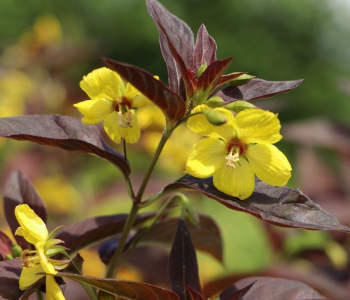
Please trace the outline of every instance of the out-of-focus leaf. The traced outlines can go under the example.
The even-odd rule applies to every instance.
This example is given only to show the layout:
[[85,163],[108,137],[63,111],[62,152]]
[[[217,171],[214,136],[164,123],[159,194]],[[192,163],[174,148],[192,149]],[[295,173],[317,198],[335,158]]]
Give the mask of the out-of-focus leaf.
[[2,261],[6,259],[5,256],[9,254],[12,254],[11,247],[13,243],[9,237],[2,231],[0,229],[0,261]]
[[181,118],[184,114],[186,109],[185,105],[185,101],[178,95],[172,91],[164,84],[160,81],[154,78],[151,74],[146,71],[134,66],[128,64],[122,63],[109,59],[103,59],[107,66],[114,70],[134,86],[142,93],[158,106],[164,113],[170,122],[174,122]]
[[255,281],[245,287],[240,289],[238,289],[234,286],[229,288],[221,293],[220,296],[220,300],[241,300],[243,297],[251,288],[255,283]]
[[206,63],[206,65],[210,65],[213,61],[216,61],[216,54],[217,46],[215,40],[209,35],[207,30],[204,24],[202,24],[198,31],[196,39],[196,43],[195,45],[193,57],[194,61],[194,66],[195,70],[198,70],[200,66]]
[[187,67],[193,69],[194,34],[188,25],[177,17],[169,12],[165,7],[156,1],[152,0],[146,0],[148,11],[158,28],[162,54],[167,66],[169,86],[171,90],[178,94],[180,93],[180,81],[181,75],[178,71],[178,69],[170,51],[169,46],[168,39],[159,25],[161,25],[167,34],[171,43],[179,54]]
[[201,294],[200,294],[195,290],[188,285],[187,286],[188,294],[190,295],[191,299],[192,300],[205,300],[202,296]]
[[[242,279],[235,283],[234,285],[239,291],[245,287],[255,281],[255,283],[246,294],[244,297],[244,300],[262,299],[277,300],[286,300],[313,299],[327,299],[321,295],[310,287],[303,283],[291,280],[278,278],[266,277],[247,277],[249,278]],[[230,298],[224,298],[227,299],[232,299]]]
[[101,290],[100,289],[97,295],[98,296],[98,300],[115,300],[115,295],[111,294]]
[[237,100],[254,100],[264,98],[268,98],[278,94],[288,92],[292,90],[302,83],[303,80],[287,81],[266,81],[258,78],[254,78],[248,83],[244,85],[235,87],[230,86],[217,93],[216,95],[224,99],[225,101],[230,102]]
[[107,278],[98,278],[78,275],[63,273],[58,273],[58,277],[59,276],[83,283],[85,283],[91,286],[104,291],[111,294],[121,297],[125,299],[146,300],[178,300],[177,295],[171,291],[152,285],[144,283],[138,282],[127,281],[115,279]]
[[21,296],[17,299],[15,300],[28,300],[29,296],[41,288],[44,283],[45,285],[45,276],[37,281],[32,285],[25,290]]
[[17,242],[23,249],[27,249],[28,245],[27,241],[21,236],[15,236],[15,232],[19,226],[19,223],[18,223],[14,213],[15,207],[20,204],[25,204],[29,205],[40,218],[46,223],[46,209],[43,201],[29,181],[27,177],[20,171],[14,171],[10,176],[8,180],[5,185],[3,196],[4,196],[4,207],[6,219]]
[[181,188],[187,188],[198,191],[231,209],[245,212],[265,221],[279,226],[301,228],[315,230],[330,230],[350,232],[350,228],[342,225],[331,215],[325,211],[318,205],[297,189],[293,189],[286,186],[279,187],[271,186],[261,181],[257,180],[253,194],[247,199],[243,201],[218,191],[214,186],[211,178],[199,179],[188,175],[165,187],[165,190],[171,190]]
[[172,290],[179,296],[180,300],[190,299],[189,293],[187,289],[187,285],[198,291],[201,292],[200,282],[199,281],[198,268],[196,254],[195,249],[192,242],[190,234],[183,220],[179,218],[178,225],[176,235],[171,250],[169,260],[169,277]]
[[67,273],[71,273],[76,274],[78,269],[82,274],[82,269],[84,260],[82,256],[78,253],[77,253],[73,259],[71,261],[67,268],[64,269],[64,272]]
[[[189,232],[192,238],[192,241],[196,249],[200,250],[209,254],[221,262],[223,258],[222,251],[223,253],[221,235],[218,226],[212,218],[204,215],[200,215],[199,226],[195,226],[191,223],[187,224]],[[149,243],[162,244],[167,246],[173,244],[174,236],[177,230],[178,218],[169,218],[154,225],[148,232],[141,241],[141,246],[143,243],[147,244]],[[146,229],[141,229],[134,237],[133,239],[137,239]]]
[[21,264],[19,259],[12,259],[14,260],[1,261],[0,264],[0,299],[17,300],[21,296],[23,292],[19,288],[19,278],[22,268]]
[[52,146],[72,151],[77,151],[94,154],[111,162],[118,167],[126,178],[130,175],[130,167],[124,158],[124,156],[110,148],[103,139],[99,130],[96,126],[83,124],[80,120],[69,116],[53,115],[28,115],[23,116],[4,118],[0,118],[0,136],[20,140],[25,140],[35,142],[44,145]]
[[[64,246],[70,249],[70,252],[75,252],[82,248],[102,240],[106,238],[117,234],[122,232],[125,223],[127,219],[128,215],[124,214],[118,215],[100,216],[87,219],[72,225],[64,228],[61,232],[59,232],[55,238],[63,240],[65,242]],[[140,214],[136,219],[134,225],[135,226],[147,220],[155,214]]]

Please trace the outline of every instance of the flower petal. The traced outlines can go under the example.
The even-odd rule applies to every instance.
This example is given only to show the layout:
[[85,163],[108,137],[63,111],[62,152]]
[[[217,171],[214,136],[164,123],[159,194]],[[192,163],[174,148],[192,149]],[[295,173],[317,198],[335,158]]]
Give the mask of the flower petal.
[[96,124],[102,121],[110,114],[114,111],[113,105],[113,101],[103,99],[100,99],[96,100],[89,100],[83,101],[73,105],[73,106],[77,107],[80,112],[86,117],[82,118],[82,122],[86,124]]
[[247,109],[238,113],[235,118],[235,126],[237,133],[237,137],[242,141],[247,144],[252,143],[269,143],[269,144],[278,142],[282,137],[279,133],[281,126],[276,114],[266,111],[259,109]]
[[125,91],[123,96],[128,99],[131,103],[132,107],[143,107],[147,105],[152,103],[151,101],[138,90],[133,86],[129,83],[127,83]]
[[[218,111],[225,115],[227,119],[226,123],[222,125],[214,125],[209,122],[203,114],[198,114],[193,116],[189,118],[187,122],[187,126],[194,132],[203,136],[207,136],[211,137],[222,138],[226,141],[230,140],[231,138],[235,136],[235,130],[233,125],[234,123],[234,118],[231,112],[225,109],[221,108],[214,108]],[[191,114],[202,112],[203,110],[212,109],[203,104],[198,106],[192,110]]]
[[255,145],[250,145],[246,153],[247,158],[254,172],[259,179],[270,185],[277,186],[282,186],[286,184],[291,175],[291,166],[284,154],[273,145],[267,144],[257,144]]
[[235,163],[235,168],[230,167],[225,164],[218,172],[214,174],[213,179],[214,186],[219,190],[225,193],[234,197],[238,197],[239,199],[243,200],[249,197],[253,192],[255,184],[255,179],[253,171],[245,158],[241,156],[239,161]]
[[58,273],[57,272],[54,268],[52,264],[48,261],[47,257],[45,254],[44,245],[45,247],[45,242],[40,242],[35,245],[36,250],[39,257],[40,264],[41,264],[43,269],[46,274],[50,274],[54,275]]
[[88,95],[91,99],[103,99],[116,100],[121,97],[120,86],[121,79],[119,75],[115,72],[105,67],[94,70],[86,76],[85,75],[80,83],[80,86]]
[[48,236],[48,232],[45,224],[41,218],[35,214],[35,212],[26,204],[22,204],[15,207],[15,216],[21,227],[18,228],[15,234],[22,236],[30,243],[34,245],[39,242],[47,241],[46,240]]
[[[26,289],[41,278],[45,276],[44,271],[41,265],[39,264],[37,265],[33,265],[32,267],[28,268],[27,267],[23,267],[19,280],[19,287],[21,290],[25,290]],[[42,274],[38,275],[36,275],[40,273]]]
[[211,176],[225,165],[225,157],[227,153],[225,145],[225,142],[216,138],[205,138],[196,143],[193,147],[188,158],[186,165],[186,172],[195,177],[200,178],[205,178]]
[[125,139],[126,143],[134,143],[138,141],[140,137],[140,129],[135,112],[134,110],[130,110],[132,122],[132,127],[124,127],[120,126],[119,121],[118,113],[114,112],[107,117],[104,122],[104,128],[109,137],[116,143],[120,143],[122,137],[123,138]]
[[53,276],[48,275],[47,277],[46,275],[46,296],[47,300],[65,300],[65,298],[59,286],[56,282]]

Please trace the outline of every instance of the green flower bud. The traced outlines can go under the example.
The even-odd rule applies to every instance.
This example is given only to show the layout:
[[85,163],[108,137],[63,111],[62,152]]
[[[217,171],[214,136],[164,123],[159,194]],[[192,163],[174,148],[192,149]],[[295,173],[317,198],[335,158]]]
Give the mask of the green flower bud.
[[196,75],[197,79],[202,75],[207,68],[207,65],[205,61],[204,64],[203,64],[198,68],[197,73]]
[[254,76],[247,74],[243,74],[239,76],[228,82],[229,85],[232,86],[238,86],[243,85],[251,81],[255,76]]
[[235,101],[223,106],[223,108],[233,111],[237,113],[246,109],[256,108],[257,107],[247,101],[237,100],[239,101]]
[[222,98],[218,96],[215,96],[210,98],[204,103],[208,106],[212,108],[214,108],[222,106],[225,102]]
[[15,258],[10,254],[6,254],[5,257],[6,260],[11,260]]
[[203,114],[210,123],[218,126],[226,123],[227,121],[227,120],[226,116],[222,113],[214,109],[209,109],[201,111]]
[[18,244],[13,244],[11,247],[11,251],[14,257],[21,257],[23,251],[21,247],[22,246],[16,245]]

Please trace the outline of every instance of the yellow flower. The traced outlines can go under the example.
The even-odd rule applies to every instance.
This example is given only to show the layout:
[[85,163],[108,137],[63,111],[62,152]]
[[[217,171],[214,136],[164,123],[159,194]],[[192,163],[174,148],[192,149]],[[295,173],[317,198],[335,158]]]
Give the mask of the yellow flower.
[[[212,176],[214,185],[217,189],[229,195],[240,198],[242,200],[247,198],[253,193],[255,182],[254,174],[261,180],[270,185],[277,186],[281,186],[285,185],[290,177],[291,166],[283,153],[276,148],[273,144],[279,141],[282,137],[279,132],[281,126],[276,114],[259,109],[247,109],[238,113],[235,117],[228,110],[221,108],[215,109],[225,115],[228,123],[218,126],[213,125],[208,122],[203,114],[198,114],[190,118],[187,123],[189,128],[193,131],[208,138],[203,139],[194,145],[187,161],[186,167],[186,171],[191,175],[198,178],[204,178]],[[210,108],[205,105],[200,105],[193,110],[192,113],[197,113]]]
[[142,94],[134,87],[129,83],[124,84],[121,78],[116,72],[104,67],[93,71],[83,78],[79,86],[87,93],[91,100],[87,100],[74,105],[84,116],[81,121],[86,124],[95,124],[104,121],[104,128],[108,135],[114,142],[119,143],[123,137],[127,143],[133,143],[137,142],[140,136],[140,128],[135,113],[134,107],[143,107],[152,102]]
[[24,290],[44,276],[46,276],[46,289],[47,299],[59,300],[65,299],[60,289],[53,276],[57,274],[54,265],[60,268],[64,265],[68,265],[66,261],[61,263],[52,259],[47,255],[50,250],[50,256],[57,254],[60,246],[55,246],[62,241],[59,240],[49,239],[49,235],[45,224],[41,218],[37,216],[33,210],[27,204],[22,204],[15,207],[15,216],[20,225],[15,234],[24,237],[27,241],[35,246],[35,250],[24,250],[22,254],[21,262],[23,266],[19,281],[19,286],[21,290]]

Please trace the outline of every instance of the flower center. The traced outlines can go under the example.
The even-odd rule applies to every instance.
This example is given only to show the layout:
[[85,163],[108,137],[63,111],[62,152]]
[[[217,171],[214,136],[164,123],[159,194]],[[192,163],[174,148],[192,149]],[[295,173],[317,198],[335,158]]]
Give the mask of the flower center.
[[235,163],[239,161],[239,159],[240,155],[244,154],[247,148],[245,144],[241,142],[238,138],[233,138],[227,144],[227,156],[225,157],[226,163],[226,165],[230,167],[235,168]]
[[133,126],[132,118],[132,114],[131,112],[128,108],[126,112],[118,111],[118,122],[121,127],[126,128],[130,127],[131,129]]
[[39,258],[37,255],[37,251],[33,250],[31,250],[27,249],[23,251],[21,257],[21,264],[23,267],[30,268],[35,264],[39,264]]

